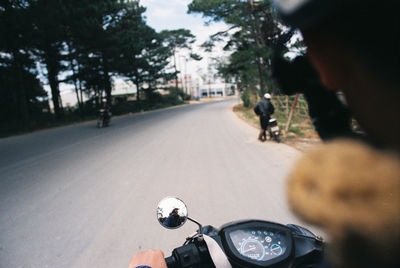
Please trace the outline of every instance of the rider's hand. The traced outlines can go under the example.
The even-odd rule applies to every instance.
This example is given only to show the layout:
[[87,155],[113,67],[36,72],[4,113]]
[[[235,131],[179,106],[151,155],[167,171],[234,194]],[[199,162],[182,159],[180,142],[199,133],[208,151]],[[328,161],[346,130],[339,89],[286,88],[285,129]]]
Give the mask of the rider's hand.
[[167,268],[163,252],[160,250],[155,250],[152,249],[145,251],[137,254],[133,256],[129,265],[129,268],[135,268],[139,266],[148,266],[154,268]]

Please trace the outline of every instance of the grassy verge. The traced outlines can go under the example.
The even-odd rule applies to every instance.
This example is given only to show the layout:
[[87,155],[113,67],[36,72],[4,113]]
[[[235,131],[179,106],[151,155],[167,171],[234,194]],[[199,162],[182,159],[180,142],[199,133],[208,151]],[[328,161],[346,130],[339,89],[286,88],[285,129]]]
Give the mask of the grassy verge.
[[[291,125],[287,133],[284,131],[286,126],[287,120],[287,112],[279,108],[279,105],[275,105],[276,109],[276,113],[271,117],[277,118],[279,126],[281,130],[283,142],[300,150],[303,151],[316,144],[320,143],[318,135],[313,129],[311,122],[307,119],[305,120],[303,116],[299,116],[295,113],[293,117]],[[244,107],[243,104],[238,104],[233,107],[233,110],[238,117],[245,121],[249,124],[258,129],[260,127],[259,122],[259,118],[255,114],[252,107]]]

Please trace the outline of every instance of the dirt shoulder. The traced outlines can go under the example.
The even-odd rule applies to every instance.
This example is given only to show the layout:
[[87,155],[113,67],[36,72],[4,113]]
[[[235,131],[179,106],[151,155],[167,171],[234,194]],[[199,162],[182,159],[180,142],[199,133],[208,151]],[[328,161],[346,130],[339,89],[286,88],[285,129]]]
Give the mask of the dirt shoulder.
[[[316,132],[312,130],[312,126],[307,123],[294,125],[294,128],[290,128],[295,131],[288,131],[286,134],[284,130],[283,122],[279,123],[282,135],[281,142],[293,147],[303,152],[312,149],[316,145],[321,144],[321,141]],[[252,109],[244,107],[243,104],[238,104],[233,107],[233,112],[241,119],[253,127],[259,129],[259,119],[254,113]]]

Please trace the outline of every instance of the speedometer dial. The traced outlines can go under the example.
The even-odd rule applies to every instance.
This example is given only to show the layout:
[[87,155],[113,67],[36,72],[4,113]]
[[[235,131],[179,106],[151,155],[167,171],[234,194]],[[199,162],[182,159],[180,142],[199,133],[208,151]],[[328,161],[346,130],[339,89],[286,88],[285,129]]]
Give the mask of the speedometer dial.
[[253,239],[250,238],[241,243],[240,252],[243,255],[248,257],[252,259],[258,260],[262,260],[264,257],[266,252],[264,247],[260,241]]

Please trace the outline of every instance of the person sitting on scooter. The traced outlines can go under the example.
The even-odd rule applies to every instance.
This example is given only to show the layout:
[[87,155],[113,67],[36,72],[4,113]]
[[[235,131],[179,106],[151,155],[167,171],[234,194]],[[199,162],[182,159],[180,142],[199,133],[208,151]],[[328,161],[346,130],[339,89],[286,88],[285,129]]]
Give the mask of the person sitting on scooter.
[[260,125],[261,129],[258,138],[258,140],[262,141],[262,142],[266,140],[266,132],[268,128],[270,117],[270,115],[274,113],[274,107],[272,103],[271,102],[271,95],[268,93],[266,93],[261,101],[255,106],[254,111],[259,117],[260,121]]
[[[400,267],[399,252],[400,236],[399,209],[400,124],[399,120],[400,80],[399,72],[400,68],[399,47],[400,24],[399,19],[400,1],[346,0],[300,0],[296,1],[276,0],[278,9],[292,27],[300,29],[307,47],[307,55],[320,77],[323,84],[329,89],[343,91],[351,111],[370,138],[379,148],[360,142],[347,142],[325,146],[324,153],[306,155],[301,167],[296,168],[294,175],[302,178],[291,181],[288,193],[290,204],[296,213],[304,219],[323,227],[331,236],[333,262],[338,267]],[[134,255],[129,266],[131,268],[146,264],[154,268],[166,267],[163,252],[151,250]],[[368,201],[377,197],[382,198],[370,208]],[[342,165],[348,165],[347,172],[338,172]],[[328,167],[322,171],[321,166]],[[359,210],[366,211],[362,215]],[[312,180],[306,176],[313,176]]]

